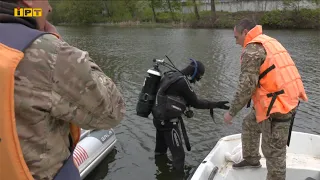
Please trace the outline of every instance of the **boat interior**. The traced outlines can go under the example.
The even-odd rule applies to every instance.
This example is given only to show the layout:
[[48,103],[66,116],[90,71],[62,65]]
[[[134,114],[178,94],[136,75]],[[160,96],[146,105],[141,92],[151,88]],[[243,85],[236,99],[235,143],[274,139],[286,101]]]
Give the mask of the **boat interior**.
[[[241,134],[236,134],[222,138],[199,166],[193,177],[197,177],[197,179],[216,180],[265,180],[267,175],[266,160],[260,148],[260,153],[262,157],[260,161],[263,167],[252,169],[233,169],[232,166],[233,162],[226,161],[225,156],[225,152],[230,152],[241,143]],[[291,180],[320,180],[320,136],[316,136],[316,135],[298,132],[292,132],[290,145],[287,149],[287,155],[286,164],[287,168],[286,179]],[[260,138],[260,146],[261,144],[261,136]]]

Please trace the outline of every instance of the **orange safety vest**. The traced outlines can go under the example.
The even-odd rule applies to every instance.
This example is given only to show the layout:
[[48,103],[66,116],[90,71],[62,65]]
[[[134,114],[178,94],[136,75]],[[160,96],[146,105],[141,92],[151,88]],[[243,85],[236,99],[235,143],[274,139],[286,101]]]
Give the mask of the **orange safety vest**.
[[285,48],[275,39],[268,36],[262,33],[262,27],[258,25],[250,30],[246,36],[244,44],[244,48],[251,43],[261,43],[265,49],[267,54],[266,58],[260,69],[259,81],[258,86],[252,96],[252,99],[254,104],[254,108],[256,112],[256,119],[258,123],[269,118],[270,114],[277,113],[286,114],[298,105],[299,101],[299,97],[305,101],[309,101],[308,100],[299,72],[289,54]]
[[[14,75],[16,68],[21,60],[24,58],[24,50],[35,40],[40,36],[47,33],[31,29],[19,24],[14,24],[0,23],[0,27],[1,31],[0,36],[0,77],[1,81],[0,88],[0,113],[1,117],[0,122],[0,179],[27,180],[34,180],[27,166],[22,153],[16,128],[14,101]],[[72,140],[72,149],[74,149],[80,138],[80,128],[73,124],[70,124],[70,132]],[[26,31],[25,35],[22,34]]]

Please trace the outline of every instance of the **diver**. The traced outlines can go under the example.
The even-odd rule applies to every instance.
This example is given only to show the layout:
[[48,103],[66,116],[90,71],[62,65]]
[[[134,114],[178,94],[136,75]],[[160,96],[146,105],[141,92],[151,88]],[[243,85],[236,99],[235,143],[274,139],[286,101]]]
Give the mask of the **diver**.
[[230,102],[226,101],[221,101],[215,102],[203,99],[199,99],[194,91],[191,87],[190,83],[195,83],[196,81],[200,81],[205,72],[205,67],[200,61],[193,60],[189,65],[180,71],[176,70],[165,72],[158,86],[154,104],[152,108],[153,119],[153,123],[156,129],[156,140],[155,153],[156,157],[159,155],[166,155],[168,147],[172,155],[172,164],[174,169],[178,171],[184,171],[185,154],[179,128],[179,123],[183,131],[183,121],[181,116],[184,114],[188,117],[192,117],[193,115],[192,111],[186,109],[190,107],[198,109],[211,109],[216,108],[228,110],[229,108],[226,104]]

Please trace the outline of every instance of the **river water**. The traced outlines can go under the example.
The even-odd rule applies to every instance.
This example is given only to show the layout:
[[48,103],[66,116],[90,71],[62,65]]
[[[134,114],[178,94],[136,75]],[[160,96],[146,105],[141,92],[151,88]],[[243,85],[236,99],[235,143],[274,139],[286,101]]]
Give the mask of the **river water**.
[[[181,68],[188,64],[190,58],[202,61],[206,67],[206,72],[200,83],[196,84],[194,88],[199,97],[214,100],[232,100],[237,84],[240,67],[239,57],[241,52],[241,47],[235,44],[232,29],[219,30],[205,29],[140,28],[93,27],[57,27],[64,39],[72,45],[89,52],[91,56],[107,75],[113,79],[125,97],[127,109],[125,119],[114,129],[118,140],[115,148],[85,180],[96,180],[100,179],[109,180],[162,180],[181,179],[175,173],[171,172],[171,165],[164,159],[156,166],[154,155],[155,137],[155,131],[150,114],[149,119],[137,116],[135,110],[138,95],[141,89],[146,72],[153,65],[152,58],[164,58],[167,54],[177,67]],[[288,50],[295,62],[301,75],[310,101],[301,103],[295,121],[293,130],[316,134],[320,134],[320,90],[320,31],[265,30],[265,33],[278,39]],[[185,119],[185,123],[192,148],[190,152],[186,151],[186,176],[191,172],[190,168],[195,168],[210,151],[221,137],[241,132],[241,120],[248,111],[245,107],[235,118],[232,125],[223,124],[223,110],[215,110],[216,125],[210,117],[208,110],[194,110],[195,116],[190,119]]]

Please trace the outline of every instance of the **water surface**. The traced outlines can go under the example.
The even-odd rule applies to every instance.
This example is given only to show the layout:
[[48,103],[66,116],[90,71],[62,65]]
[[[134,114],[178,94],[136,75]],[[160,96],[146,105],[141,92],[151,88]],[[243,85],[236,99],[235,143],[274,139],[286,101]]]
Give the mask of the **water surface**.
[[[91,56],[102,68],[106,74],[112,78],[121,90],[125,98],[127,109],[126,116],[120,125],[114,128],[118,141],[114,150],[107,157],[86,179],[122,180],[126,179],[135,180],[156,180],[183,179],[170,172],[170,162],[168,170],[167,163],[164,158],[158,167],[155,163],[154,153],[155,139],[155,130],[150,114],[149,119],[137,116],[135,110],[138,95],[141,89],[146,72],[152,65],[152,58],[163,58],[167,54],[179,69],[189,63],[189,57],[202,61],[206,67],[206,72],[200,83],[194,86],[199,97],[214,100],[232,100],[237,84],[240,67],[239,57],[241,52],[241,47],[235,45],[232,29],[220,30],[196,29],[136,28],[94,27],[57,27],[64,39],[72,45],[89,52]],[[294,130],[310,133],[320,134],[319,108],[320,104],[320,31],[269,30],[264,32],[278,39],[288,50],[295,62],[301,74],[309,98],[309,102],[301,104],[295,120]],[[236,133],[241,133],[241,122],[248,109],[244,108],[234,120],[233,125],[224,125],[223,120],[223,110],[215,110],[215,119],[218,123],[213,123],[208,110],[195,110],[195,116],[190,119],[185,119],[185,123],[192,148],[190,152],[186,151],[186,165],[195,168],[210,151],[221,137]]]

